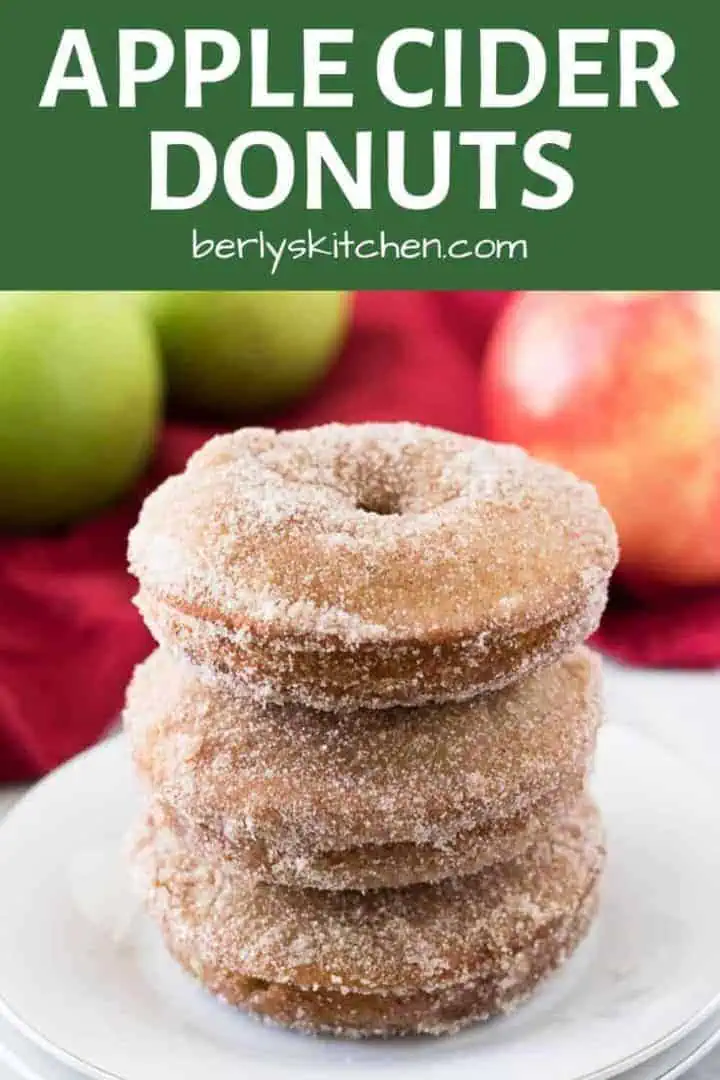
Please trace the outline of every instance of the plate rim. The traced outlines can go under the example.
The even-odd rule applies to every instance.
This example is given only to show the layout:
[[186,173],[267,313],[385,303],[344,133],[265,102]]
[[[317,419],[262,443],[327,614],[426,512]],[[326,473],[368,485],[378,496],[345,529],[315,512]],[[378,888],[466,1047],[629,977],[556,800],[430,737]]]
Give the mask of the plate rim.
[[[699,1043],[694,1044],[687,1054],[657,1075],[653,1080],[675,1080],[710,1054],[720,1043],[720,1008],[715,1013],[715,1023]],[[0,1031],[0,1062],[4,1062],[17,1073],[21,1080],[44,1080],[34,1066],[26,1063],[15,1049],[8,1048]],[[49,1059],[65,1068],[69,1064],[47,1050],[33,1039],[28,1037],[11,1019],[1,1006],[0,1015],[20,1038],[26,1039],[30,1045],[47,1055]],[[708,1024],[713,1017],[708,1017],[704,1023]]]
[[[681,1060],[677,1061],[655,1077],[654,1080],[674,1080],[701,1061],[720,1044],[720,1009],[715,1012],[716,1022],[713,1027],[699,1043],[695,1044]],[[41,1074],[32,1066],[28,1066],[15,1050],[7,1047],[0,1034],[0,1062],[4,1060],[21,1078],[25,1077],[29,1080],[41,1080]],[[25,1038],[33,1046],[45,1053],[53,1061],[65,1068],[67,1064],[54,1054],[49,1052],[35,1040],[27,1036],[10,1018],[4,1009],[0,1007],[0,1016],[4,1017],[8,1024],[21,1038]],[[706,1024],[710,1021],[711,1017],[707,1017]]]

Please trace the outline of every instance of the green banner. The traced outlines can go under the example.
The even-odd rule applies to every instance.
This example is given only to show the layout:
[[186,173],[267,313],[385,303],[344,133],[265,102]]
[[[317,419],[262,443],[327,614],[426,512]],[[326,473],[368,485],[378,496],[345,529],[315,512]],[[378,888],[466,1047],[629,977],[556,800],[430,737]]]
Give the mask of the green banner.
[[88,0],[20,4],[7,1],[0,10],[0,76],[2,131],[0,287],[5,289],[540,288],[717,288],[720,284],[715,242],[719,172],[714,148],[720,80],[720,7],[714,3],[627,0],[528,2],[395,0],[387,5],[210,0],[144,0],[111,4]]

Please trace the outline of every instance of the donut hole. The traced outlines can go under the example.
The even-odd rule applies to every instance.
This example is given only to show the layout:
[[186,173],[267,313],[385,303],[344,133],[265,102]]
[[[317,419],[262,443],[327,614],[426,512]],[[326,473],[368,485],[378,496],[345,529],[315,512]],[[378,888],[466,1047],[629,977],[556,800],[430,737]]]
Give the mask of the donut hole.
[[399,497],[388,492],[382,493],[376,493],[367,497],[361,497],[355,502],[356,509],[362,513],[381,516],[390,516],[402,514]]

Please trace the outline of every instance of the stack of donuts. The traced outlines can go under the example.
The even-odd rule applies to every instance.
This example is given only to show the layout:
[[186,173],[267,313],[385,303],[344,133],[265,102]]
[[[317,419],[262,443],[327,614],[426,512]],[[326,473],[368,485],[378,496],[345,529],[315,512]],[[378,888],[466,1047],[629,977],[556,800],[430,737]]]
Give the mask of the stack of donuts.
[[283,432],[254,428],[213,439],[147,500],[130,543],[130,563],[140,583],[137,603],[160,648],[135,672],[124,718],[147,801],[131,847],[135,876],[172,956],[208,989],[234,1005],[295,1029],[356,1036],[447,1032],[514,1006],[569,956],[586,934],[596,911],[603,858],[601,825],[587,787],[601,711],[599,666],[582,643],[599,622],[617,552],[614,529],[591,487],[517,449],[410,424],[368,424]]

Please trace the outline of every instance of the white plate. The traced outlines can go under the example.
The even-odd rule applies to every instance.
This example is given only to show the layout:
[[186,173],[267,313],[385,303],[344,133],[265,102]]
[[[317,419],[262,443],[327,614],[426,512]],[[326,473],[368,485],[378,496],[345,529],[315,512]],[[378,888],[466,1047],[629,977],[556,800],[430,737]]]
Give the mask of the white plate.
[[[78,1080],[79,1073],[67,1065],[52,1057],[24,1036],[6,1020],[0,1018],[0,1080]],[[720,1042],[720,1016],[716,1013],[668,1050],[655,1056],[650,1060],[622,1074],[622,1080],[676,1080],[704,1059]]]
[[270,1028],[216,1003],[175,969],[130,894],[120,855],[123,836],[136,802],[123,741],[118,739],[75,760],[40,785],[10,814],[0,831],[0,998],[9,1017],[44,1048],[91,1075],[126,1080],[202,1080],[329,1080],[341,1071],[350,1080],[372,1076],[374,1080],[477,1080],[479,1067],[491,1080],[598,1080],[612,1076],[666,1049],[709,1016],[720,999],[720,822],[713,793],[704,780],[665,749],[620,726],[610,725],[602,734],[595,787],[606,819],[610,852],[600,919],[592,938],[567,968],[513,1016],[475,1027],[453,1038],[360,1042],[310,1038]]

